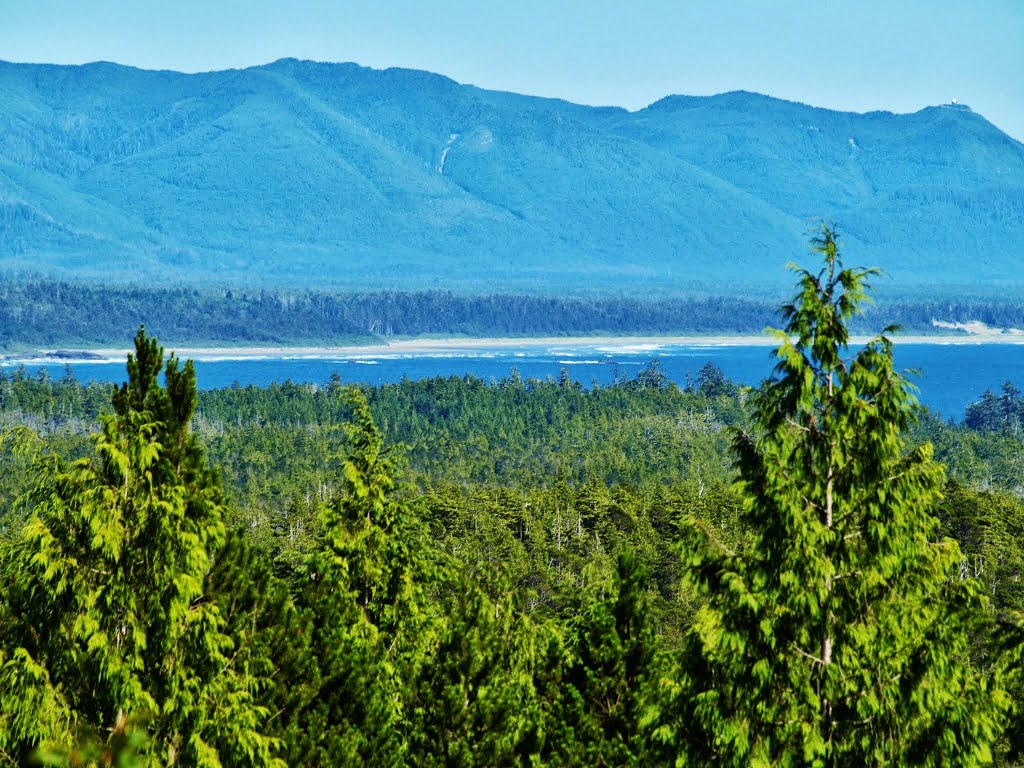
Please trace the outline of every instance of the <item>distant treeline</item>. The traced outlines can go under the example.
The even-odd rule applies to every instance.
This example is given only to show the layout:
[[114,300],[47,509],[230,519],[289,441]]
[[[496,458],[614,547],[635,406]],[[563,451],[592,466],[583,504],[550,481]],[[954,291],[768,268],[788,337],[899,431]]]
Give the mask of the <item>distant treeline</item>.
[[[298,294],[179,288],[117,287],[44,281],[0,282],[0,348],[15,349],[21,347],[121,344],[143,324],[167,343],[289,344],[354,342],[385,337],[436,334],[492,336],[757,333],[780,322],[777,302],[765,299],[699,297],[647,300],[632,298],[564,298],[499,294],[468,296],[443,291],[334,293],[306,292]],[[1024,327],[1024,302],[974,301],[879,303],[851,325],[853,332],[876,332],[892,321],[913,332],[936,332],[932,321],[959,322],[980,321],[995,327]]]

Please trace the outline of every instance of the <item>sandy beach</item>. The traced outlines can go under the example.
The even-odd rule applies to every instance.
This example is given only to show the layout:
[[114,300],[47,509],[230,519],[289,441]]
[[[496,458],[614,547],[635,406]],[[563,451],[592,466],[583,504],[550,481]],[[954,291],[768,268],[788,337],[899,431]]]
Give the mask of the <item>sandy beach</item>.
[[[642,347],[654,352],[658,347],[675,346],[773,346],[777,343],[775,337],[765,334],[753,335],[673,336],[641,336],[494,338],[421,338],[393,340],[380,344],[336,346],[294,346],[198,347],[167,345],[167,351],[176,353],[182,359],[208,360],[277,357],[318,358],[347,357],[394,357],[424,355],[470,353],[479,350],[550,348],[605,348]],[[974,344],[1024,344],[1024,333],[994,333],[893,336],[895,344],[969,345]],[[80,352],[92,359],[123,359],[131,350],[127,347],[72,350],[43,349],[33,352],[10,355],[9,359],[31,360],[60,354],[62,359],[74,360],[73,353]],[[869,341],[871,337],[853,337],[850,346],[859,346]]]

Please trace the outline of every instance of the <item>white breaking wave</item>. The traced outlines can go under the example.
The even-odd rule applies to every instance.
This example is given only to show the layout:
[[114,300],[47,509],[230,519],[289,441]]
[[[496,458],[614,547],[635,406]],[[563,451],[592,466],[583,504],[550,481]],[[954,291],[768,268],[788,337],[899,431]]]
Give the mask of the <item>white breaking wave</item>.
[[113,357],[93,358],[94,357],[76,358],[70,357],[66,358],[40,357],[11,357],[0,359],[0,367],[37,366],[46,366],[96,364],[111,364],[118,363],[124,366],[125,360],[124,356]]
[[636,345],[610,346],[604,346],[594,347],[595,351],[611,353],[628,354],[634,353],[651,352],[661,349],[661,345],[655,344],[640,344]]
[[976,336],[987,337],[1003,335],[1024,335],[1024,331],[1011,327],[1008,328],[994,327],[988,325],[982,321],[976,320],[965,322],[948,322],[932,319],[932,323],[933,327],[949,330],[961,331],[967,334]]

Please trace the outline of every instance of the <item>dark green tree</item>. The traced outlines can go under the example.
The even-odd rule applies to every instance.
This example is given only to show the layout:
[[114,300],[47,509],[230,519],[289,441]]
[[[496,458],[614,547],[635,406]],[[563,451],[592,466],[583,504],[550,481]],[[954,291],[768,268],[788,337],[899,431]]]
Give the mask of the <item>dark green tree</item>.
[[570,657],[558,697],[557,716],[571,727],[572,741],[550,744],[551,762],[563,765],[588,766],[639,766],[652,764],[643,721],[655,675],[657,657],[654,632],[650,620],[646,597],[647,581],[646,569],[634,551],[625,549],[617,555],[611,594],[584,607],[570,624],[569,643]]
[[722,370],[709,360],[698,372],[696,376],[696,387],[697,391],[709,398],[732,394],[736,387],[726,377]]
[[1002,729],[1009,701],[995,669],[985,673],[971,664],[972,641],[984,634],[988,602],[978,581],[959,578],[960,550],[955,541],[939,536],[935,511],[944,478],[928,444],[908,449],[900,435],[915,416],[915,403],[904,378],[893,369],[891,341],[883,335],[847,359],[847,322],[859,311],[872,270],[842,268],[834,230],[824,225],[813,243],[825,263],[818,274],[799,269],[799,293],[783,310],[788,323],[778,335],[776,372],[755,401],[755,434],[738,433],[734,443],[750,546],[734,554],[707,534],[695,535],[686,556],[688,580],[706,597],[678,656],[679,672],[664,685],[666,698],[657,735],[677,762],[724,765],[974,765],[991,760],[991,745]]

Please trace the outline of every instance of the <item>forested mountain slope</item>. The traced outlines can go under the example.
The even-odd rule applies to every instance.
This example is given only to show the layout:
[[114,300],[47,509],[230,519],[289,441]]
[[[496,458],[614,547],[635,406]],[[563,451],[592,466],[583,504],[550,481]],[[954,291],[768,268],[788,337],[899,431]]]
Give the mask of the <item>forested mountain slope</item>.
[[1024,281],[1018,268],[1024,236],[1024,146],[963,106],[931,107],[910,115],[839,113],[743,92],[701,98],[672,96],[636,112],[484,90],[425,72],[282,60],[262,67],[192,75],[138,70],[105,62],[75,67],[0,63],[0,265],[7,273],[144,282],[156,279],[182,284],[481,291],[626,294],[744,291],[772,296],[790,280],[779,264],[800,255],[807,222],[822,217],[839,222],[853,259],[883,266],[901,292],[980,296],[1007,295]]

